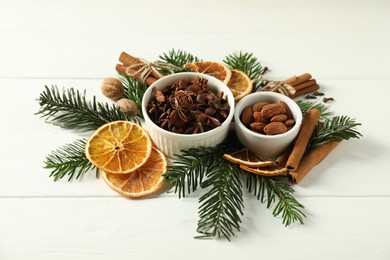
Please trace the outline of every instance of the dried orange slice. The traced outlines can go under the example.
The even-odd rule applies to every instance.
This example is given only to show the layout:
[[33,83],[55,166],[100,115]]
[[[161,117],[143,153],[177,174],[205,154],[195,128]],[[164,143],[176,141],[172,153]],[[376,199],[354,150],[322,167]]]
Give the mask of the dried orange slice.
[[247,75],[247,74],[239,70],[233,69],[231,69],[232,75],[227,85],[233,93],[234,99],[237,102],[244,97],[252,92],[253,85],[251,80]]
[[274,162],[265,159],[265,158],[260,157],[255,154],[250,150],[248,148],[244,148],[240,150],[229,154],[224,154],[223,157],[227,160],[234,163],[251,167],[261,167],[272,166]]
[[187,64],[183,67],[191,69],[193,72],[197,72],[210,75],[220,80],[224,83],[226,84],[228,83],[230,79],[232,74],[229,68],[222,64],[217,62],[207,61],[204,61],[200,62],[196,62]]
[[281,168],[279,169],[274,167],[258,168],[254,168],[243,165],[240,165],[240,168],[244,169],[246,171],[254,173],[259,175],[266,176],[271,176],[286,175],[288,171],[287,168]]
[[141,166],[147,161],[152,149],[152,143],[150,138],[146,131],[139,125],[128,121],[115,121],[104,125],[97,129],[90,137],[85,147],[85,154],[91,163],[104,172],[116,174],[124,174],[132,172]]
[[114,190],[124,196],[131,198],[138,198],[143,197],[154,194],[162,190],[165,186],[165,178],[162,176],[166,171],[167,162],[165,156],[157,149],[153,148],[151,153],[148,159],[141,167],[134,171],[130,173],[126,174],[112,174],[101,172],[103,178],[108,185]]

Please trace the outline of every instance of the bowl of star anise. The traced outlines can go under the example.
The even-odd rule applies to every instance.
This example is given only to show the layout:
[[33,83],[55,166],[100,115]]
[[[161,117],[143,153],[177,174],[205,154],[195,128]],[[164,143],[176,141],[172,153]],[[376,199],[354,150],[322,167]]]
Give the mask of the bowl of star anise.
[[170,157],[176,154],[180,154],[180,151],[188,148],[207,147],[214,146],[223,141],[227,135],[234,112],[234,98],[229,88],[221,81],[211,76],[199,73],[185,72],[166,76],[158,80],[149,87],[144,95],[142,103],[142,110],[145,121],[145,127],[157,147],[165,154]]

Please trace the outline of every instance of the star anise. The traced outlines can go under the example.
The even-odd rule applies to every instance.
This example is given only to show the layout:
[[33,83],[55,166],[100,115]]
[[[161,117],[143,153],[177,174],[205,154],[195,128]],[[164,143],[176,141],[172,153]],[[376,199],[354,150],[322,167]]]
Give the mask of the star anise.
[[207,85],[207,79],[198,77],[193,80],[184,79],[176,81],[169,87],[161,91],[156,89],[153,90],[153,97],[148,107],[148,114],[155,123],[164,129],[175,133],[194,134],[211,130],[221,125],[229,113],[230,107],[222,92],[216,93],[212,92]]

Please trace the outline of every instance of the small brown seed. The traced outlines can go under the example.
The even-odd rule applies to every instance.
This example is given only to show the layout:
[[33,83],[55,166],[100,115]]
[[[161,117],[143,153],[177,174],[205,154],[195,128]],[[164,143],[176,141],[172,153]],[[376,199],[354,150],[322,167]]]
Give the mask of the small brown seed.
[[328,98],[324,97],[323,100],[324,103],[326,103],[330,101],[334,101],[334,98],[330,97]]
[[322,96],[326,95],[322,92],[316,91],[312,93],[314,94],[312,95],[317,96]]
[[241,122],[245,125],[247,126],[251,124],[255,120],[253,114],[252,106],[248,106],[242,111],[241,118]]
[[283,122],[287,120],[288,119],[287,115],[283,114],[279,114],[281,115],[277,115],[273,117],[272,117],[270,121],[273,122]]
[[295,120],[293,119],[289,119],[284,122],[284,123],[287,127],[295,125]]
[[305,96],[305,99],[316,99],[316,96],[308,94],[308,95]]
[[284,123],[280,122],[271,122],[264,127],[263,131],[268,135],[274,135],[281,134],[287,132],[287,128]]
[[259,102],[255,104],[254,104],[252,108],[253,108],[253,112],[261,112],[261,111],[264,106],[269,104],[269,102],[263,101],[264,102]]
[[258,122],[254,122],[250,124],[250,127],[252,131],[259,133],[263,133],[263,130],[266,125],[265,123]]

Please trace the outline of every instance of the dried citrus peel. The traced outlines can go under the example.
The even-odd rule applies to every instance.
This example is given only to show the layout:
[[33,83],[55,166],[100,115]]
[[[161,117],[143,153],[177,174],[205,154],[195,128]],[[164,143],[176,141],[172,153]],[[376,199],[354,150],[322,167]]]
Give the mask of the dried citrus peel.
[[288,171],[287,168],[283,168],[279,169],[273,168],[266,169],[262,168],[257,168],[249,167],[244,165],[240,165],[240,169],[241,168],[246,171],[260,175],[265,176],[277,176],[281,175],[285,176],[286,175]]
[[147,160],[152,150],[152,143],[150,138],[146,131],[139,125],[128,121],[115,121],[104,125],[97,129],[89,138],[85,147],[85,154],[91,163],[104,172],[115,174],[124,174],[132,172],[144,164]]
[[255,154],[250,150],[248,148],[244,148],[240,150],[229,154],[224,154],[223,157],[227,160],[234,163],[241,165],[245,165],[251,167],[261,167],[272,166],[273,162],[266,159]]
[[166,172],[167,161],[164,155],[160,151],[155,148],[153,148],[151,153],[146,162],[140,167],[134,171],[130,173],[126,174],[112,174],[101,171],[101,174],[104,180],[110,188],[122,195],[129,198],[139,198],[152,195],[164,190],[165,186],[165,178],[161,175]]

